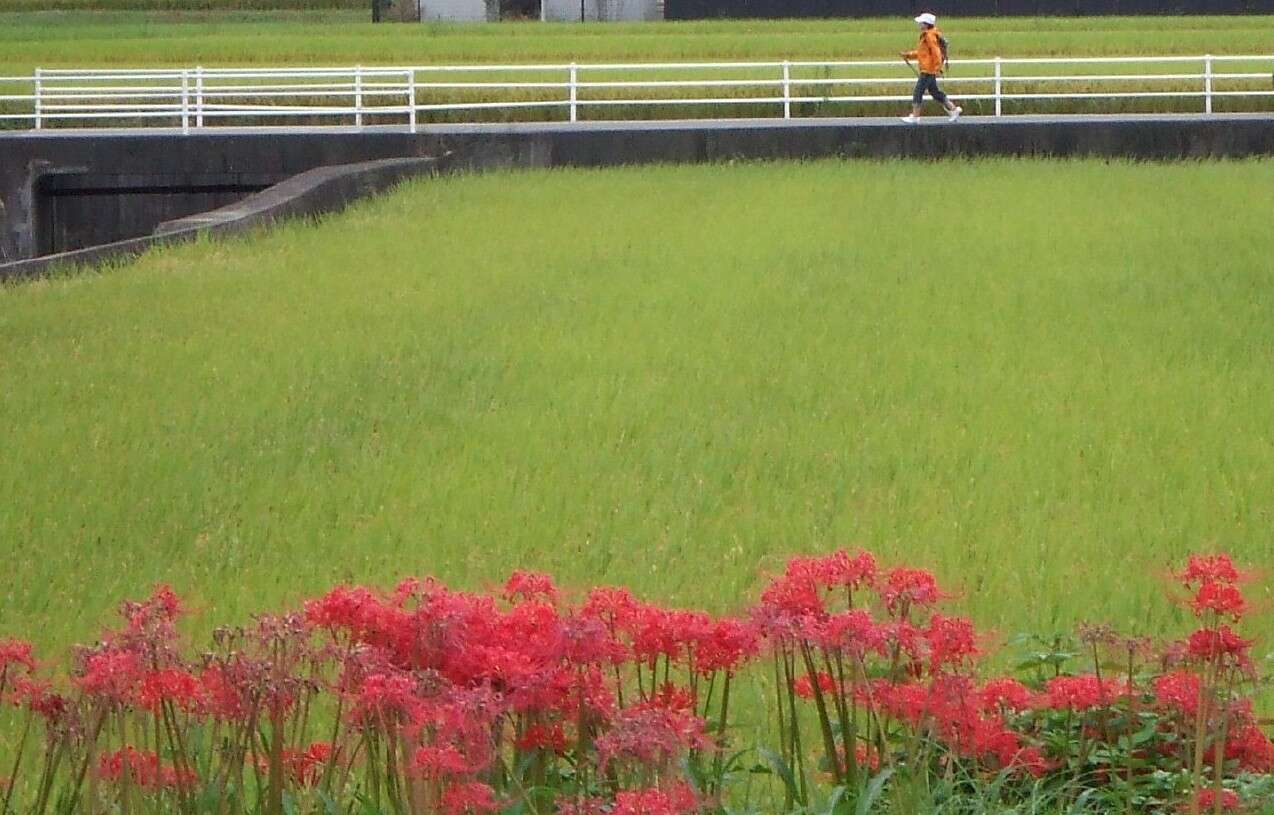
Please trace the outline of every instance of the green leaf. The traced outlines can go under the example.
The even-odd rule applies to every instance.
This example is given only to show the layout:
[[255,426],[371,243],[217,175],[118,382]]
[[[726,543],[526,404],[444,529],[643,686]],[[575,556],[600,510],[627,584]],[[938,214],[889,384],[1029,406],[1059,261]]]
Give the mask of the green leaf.
[[803,806],[805,802],[800,793],[796,779],[790,767],[783,758],[768,748],[758,747],[758,754],[783,781],[790,797],[798,802]]
[[855,809],[855,815],[869,815],[874,805],[894,771],[894,767],[889,767],[871,779],[862,794],[858,798]]
[[341,810],[331,795],[326,791],[320,788],[315,790],[316,796],[322,804],[322,810],[324,815],[341,815]]
[[1077,798],[1068,811],[1069,815],[1079,815],[1085,812],[1089,801],[1095,796],[1098,791],[1095,787],[1087,789]]

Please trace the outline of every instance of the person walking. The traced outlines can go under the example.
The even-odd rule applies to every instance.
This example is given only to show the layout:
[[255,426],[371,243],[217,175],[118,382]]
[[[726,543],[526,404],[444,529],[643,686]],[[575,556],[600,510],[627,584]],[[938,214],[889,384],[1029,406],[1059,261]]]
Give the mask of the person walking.
[[935,14],[925,12],[914,18],[920,29],[919,43],[915,50],[899,52],[905,61],[917,60],[919,64],[918,78],[913,92],[911,114],[900,118],[906,123],[913,124],[919,121],[923,97],[926,91],[946,109],[949,120],[954,121],[964,112],[938,87],[937,77],[943,70],[945,59],[945,41],[936,24]]

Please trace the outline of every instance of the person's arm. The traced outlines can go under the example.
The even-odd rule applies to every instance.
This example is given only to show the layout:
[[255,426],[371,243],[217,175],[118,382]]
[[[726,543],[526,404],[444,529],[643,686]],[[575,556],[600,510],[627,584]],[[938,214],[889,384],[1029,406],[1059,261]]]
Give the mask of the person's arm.
[[905,59],[911,60],[918,59],[919,55],[918,50],[913,50],[909,51],[904,51],[900,52],[900,56],[901,56]]
[[941,50],[937,43],[938,36],[932,29],[926,32],[921,41],[921,46],[929,58],[930,64],[940,66],[942,65],[942,61]]

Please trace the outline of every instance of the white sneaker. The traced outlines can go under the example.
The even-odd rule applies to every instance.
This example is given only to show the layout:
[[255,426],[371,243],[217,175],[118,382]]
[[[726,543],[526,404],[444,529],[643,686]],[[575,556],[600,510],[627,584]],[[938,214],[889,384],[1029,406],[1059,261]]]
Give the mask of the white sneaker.
[[910,124],[916,124],[920,119],[914,115],[908,115],[906,116],[900,117],[902,122]]
[[953,122],[959,118],[963,112],[963,108],[958,106],[948,112],[949,120]]

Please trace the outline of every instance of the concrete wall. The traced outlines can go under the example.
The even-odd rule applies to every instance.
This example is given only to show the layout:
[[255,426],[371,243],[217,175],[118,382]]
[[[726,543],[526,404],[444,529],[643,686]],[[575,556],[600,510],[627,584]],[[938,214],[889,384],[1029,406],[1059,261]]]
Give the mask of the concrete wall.
[[[120,132],[112,134],[80,132],[0,134],[0,261],[33,257],[42,244],[39,214],[48,174],[91,175],[101,184],[113,177],[133,185],[150,177],[189,180],[194,187],[210,178],[262,179],[287,177],[318,167],[390,158],[449,156],[449,167],[480,170],[493,167],[606,166],[622,164],[719,162],[737,159],[801,159],[833,156],[883,158],[933,158],[996,155],[1055,156],[1112,156],[1151,159],[1234,157],[1274,154],[1274,115],[1022,117],[968,120],[949,126],[937,117],[917,127],[883,119],[737,121],[431,126],[412,133],[397,128],[365,131],[217,132],[195,134]],[[116,222],[115,206],[144,206],[126,201],[123,192],[115,198],[104,196],[76,211],[91,221]]]
[[245,141],[240,136],[216,132],[184,138],[173,134],[138,132],[109,135],[64,131],[40,133],[0,133],[0,262],[29,258],[43,252],[66,250],[104,240],[117,240],[149,234],[161,222],[218,207],[313,168],[386,158],[431,156],[429,144],[414,145],[409,138],[393,143],[346,134],[345,138],[293,138],[281,134],[259,133]]
[[41,275],[62,267],[94,264],[139,254],[155,246],[189,240],[203,233],[218,235],[238,234],[292,217],[312,217],[340,210],[351,202],[377,194],[404,180],[445,169],[446,159],[396,158],[317,168],[304,172],[230,205],[159,224],[151,235],[114,241],[0,265],[0,280]]
[[37,255],[73,250],[121,239],[149,234],[162,222],[213,209],[235,202],[281,179],[272,176],[247,180],[229,176],[207,176],[196,178],[189,175],[165,178],[152,175],[121,176],[109,173],[82,173],[75,171],[44,174],[35,183]]
[[1274,14],[1274,0],[946,0],[935,7],[909,0],[666,0],[666,17],[671,20],[738,18],[812,18],[887,17],[906,19],[923,10],[933,10],[941,18],[965,18],[975,16],[1089,16],[1112,15],[1138,16],[1155,15]]

